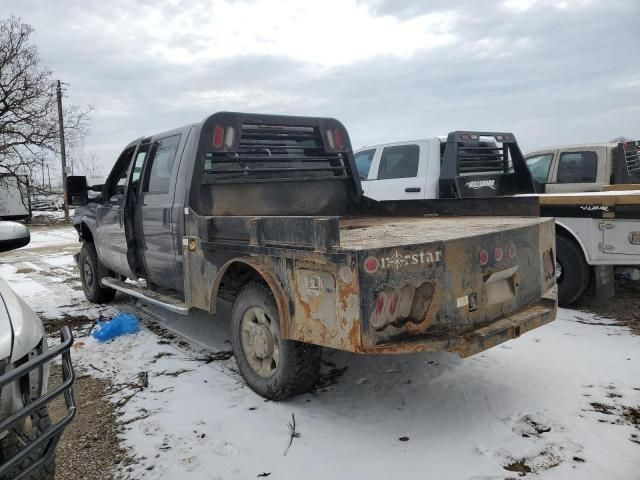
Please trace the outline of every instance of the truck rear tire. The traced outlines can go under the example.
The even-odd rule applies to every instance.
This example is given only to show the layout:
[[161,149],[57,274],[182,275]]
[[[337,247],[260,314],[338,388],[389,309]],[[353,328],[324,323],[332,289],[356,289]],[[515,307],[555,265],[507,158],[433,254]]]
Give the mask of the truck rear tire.
[[78,266],[83,289],[86,297],[90,302],[99,304],[108,302],[114,299],[116,291],[110,288],[102,286],[101,279],[105,277],[109,277],[110,273],[106,266],[100,262],[94,243],[84,242],[83,243],[78,260]]
[[[42,407],[30,415],[30,422],[24,422],[17,428],[15,427],[9,430],[6,436],[0,440],[0,465],[12,458],[21,451],[26,441],[32,442],[38,437],[52,424],[46,407]],[[11,470],[4,476],[0,477],[0,480],[11,480],[15,478],[35,462],[40,459],[48,443],[47,441],[43,445],[36,449],[21,462],[17,466],[15,469]],[[53,480],[55,476],[55,458],[52,454],[35,472],[24,479],[28,480]]]
[[258,394],[268,399],[277,401],[286,399],[307,392],[314,386],[319,374],[321,359],[321,347],[291,340],[281,339],[279,315],[275,300],[269,288],[263,282],[250,282],[241,289],[234,302],[231,317],[231,340],[233,352],[240,372],[249,387]]
[[590,276],[591,270],[585,259],[582,251],[575,241],[561,234],[556,235],[556,251],[558,294],[558,304],[563,307],[570,305],[579,299],[588,287],[590,280]]

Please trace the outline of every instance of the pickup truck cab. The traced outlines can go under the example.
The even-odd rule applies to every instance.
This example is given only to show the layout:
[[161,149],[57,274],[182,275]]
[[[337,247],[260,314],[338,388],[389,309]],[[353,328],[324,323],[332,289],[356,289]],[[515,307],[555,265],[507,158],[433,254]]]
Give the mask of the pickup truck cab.
[[526,154],[525,159],[534,179],[540,184],[544,186],[544,193],[556,193],[602,191],[612,185],[617,185],[618,189],[632,190],[640,188],[640,147],[640,141],[615,143],[604,143],[558,146],[534,151]]
[[[522,218],[439,216],[424,202],[412,202],[402,213],[397,202],[376,202],[363,198],[348,134],[343,125],[335,119],[220,112],[194,124],[135,140],[125,147],[97,198],[89,199],[85,177],[69,177],[67,189],[71,203],[77,205],[73,221],[82,242],[78,265],[86,297],[93,302],[109,301],[117,290],[183,315],[196,308],[214,314],[220,297],[232,301],[231,344],[241,374],[253,390],[269,399],[284,399],[311,389],[319,372],[321,346],[361,353],[404,353],[422,351],[451,351],[467,357],[553,320],[556,312],[553,222],[533,215]],[[478,215],[481,210],[458,201],[453,211],[464,209]],[[501,206],[495,204],[492,213],[499,213]]]
[[[364,195],[377,200],[391,200],[461,198],[503,198],[514,195],[536,198],[541,216],[556,217],[556,256],[560,306],[570,305],[587,294],[597,301],[604,301],[614,294],[612,267],[616,265],[640,265],[640,184],[640,161],[638,157],[640,142],[629,142],[622,144],[588,145],[561,147],[533,152],[523,157],[513,134],[493,132],[452,132],[446,137],[433,137],[415,141],[391,143],[360,148],[354,155],[361,176]],[[615,181],[617,185],[603,186]]]

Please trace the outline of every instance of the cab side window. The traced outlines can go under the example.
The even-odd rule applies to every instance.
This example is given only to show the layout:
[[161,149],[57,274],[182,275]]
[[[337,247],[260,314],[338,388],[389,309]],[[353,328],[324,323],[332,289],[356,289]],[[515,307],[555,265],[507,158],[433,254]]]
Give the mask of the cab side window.
[[116,163],[117,168],[108,179],[106,200],[107,200],[116,195],[123,195],[125,192],[127,180],[127,176],[134,151],[133,147],[126,150],[121,154]]
[[399,145],[399,146],[384,147],[379,165],[377,179],[384,179],[407,178],[416,177],[418,172],[419,160],[419,149],[418,145]]
[[596,181],[597,171],[597,154],[593,151],[584,151],[582,152],[565,152],[561,153],[558,164],[557,175],[557,183],[592,183]]
[[156,141],[152,146],[150,153],[150,170],[148,165],[146,169],[148,172],[147,177],[143,191],[150,193],[168,193],[170,188],[172,172],[180,139],[180,135],[173,136],[164,138]]

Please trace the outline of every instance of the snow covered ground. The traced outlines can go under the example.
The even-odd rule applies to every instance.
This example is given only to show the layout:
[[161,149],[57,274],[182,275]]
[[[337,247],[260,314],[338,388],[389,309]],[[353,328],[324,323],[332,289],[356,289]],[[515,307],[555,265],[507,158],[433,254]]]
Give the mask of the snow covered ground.
[[[228,352],[227,307],[215,317],[180,318],[163,315],[159,324],[193,341],[185,342],[146,320],[142,332],[101,344],[86,336],[77,339],[73,358],[80,371],[107,378],[119,387],[110,399],[118,405],[124,427],[122,440],[138,461],[121,471],[131,479],[223,479],[267,477],[272,479],[394,479],[498,479],[527,477],[545,479],[640,479],[640,429],[630,421],[640,406],[640,338],[614,322],[573,310],[561,310],[557,321],[472,358],[462,360],[451,354],[420,354],[397,356],[362,356],[327,350],[324,355],[323,377],[316,391],[283,403],[265,401],[245,386]],[[85,303],[72,262],[72,248],[78,248],[67,232],[32,234],[41,248],[32,256],[21,250],[0,256],[0,273],[46,318],[56,318],[65,314],[95,316],[119,307],[96,308]],[[290,438],[288,425],[294,415],[299,435],[284,456]],[[145,320],[159,312],[138,309]]]

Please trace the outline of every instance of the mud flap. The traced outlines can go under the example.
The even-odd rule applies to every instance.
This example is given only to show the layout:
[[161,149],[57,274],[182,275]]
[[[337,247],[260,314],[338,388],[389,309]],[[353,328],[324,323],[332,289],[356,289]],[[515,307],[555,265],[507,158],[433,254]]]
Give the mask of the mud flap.
[[614,271],[614,267],[610,265],[598,265],[592,267],[592,275],[590,285],[585,293],[579,301],[579,303],[589,306],[598,306],[605,303],[615,295]]

